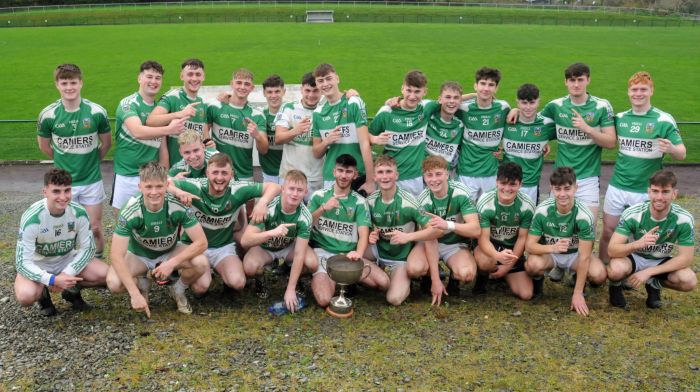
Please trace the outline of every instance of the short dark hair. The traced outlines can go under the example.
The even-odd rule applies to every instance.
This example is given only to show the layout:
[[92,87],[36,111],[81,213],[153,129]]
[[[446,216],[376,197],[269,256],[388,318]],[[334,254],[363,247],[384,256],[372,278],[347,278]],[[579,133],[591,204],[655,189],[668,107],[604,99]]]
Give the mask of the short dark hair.
[[564,72],[565,79],[569,79],[582,76],[590,77],[590,70],[589,66],[583,63],[574,63],[567,67]]
[[351,167],[356,168],[357,166],[357,161],[352,155],[348,154],[340,154],[342,155],[338,156],[335,162],[337,166],[338,165],[344,167]]
[[419,70],[412,70],[406,74],[404,80],[404,84],[407,86],[419,88],[423,88],[427,86],[427,79],[424,73]]
[[331,73],[337,73],[335,69],[331,64],[323,63],[316,67],[313,73],[314,78],[315,77],[323,77]]
[[164,70],[163,66],[159,63],[155,61],[151,60],[147,60],[140,65],[140,68],[139,73],[143,72],[147,70],[152,70],[162,75],[164,75]]
[[195,58],[191,58],[184,61],[181,66],[181,69],[184,69],[189,66],[193,68],[199,68],[203,69],[205,68],[203,62],[200,60]]
[[571,185],[576,184],[576,176],[573,168],[564,166],[555,169],[552,173],[550,177],[550,186],[558,186]]
[[82,73],[80,69],[77,65],[73,64],[61,64],[57,66],[54,72],[55,81],[58,81],[60,79],[77,79],[82,80]]
[[670,185],[672,188],[676,188],[677,184],[677,179],[674,173],[668,170],[659,170],[652,175],[649,180],[649,186],[656,186],[665,187]]
[[511,182],[522,182],[523,174],[521,166],[517,163],[513,162],[505,162],[500,164],[497,171],[497,181],[500,182],[510,183]]
[[283,88],[284,86],[284,82],[282,78],[278,75],[274,74],[269,76],[263,81],[262,85],[263,89],[267,88],[271,88],[278,87]]
[[65,186],[72,186],[72,176],[66,171],[62,169],[56,168],[52,168],[44,174],[44,186],[52,185]]
[[313,73],[309,72],[308,72],[303,75],[303,76],[301,80],[301,85],[307,85],[311,87],[316,87],[316,82]]
[[539,98],[540,91],[536,85],[527,83],[520,86],[517,91],[517,99],[527,101],[533,101]]
[[481,80],[492,80],[498,85],[501,79],[501,74],[499,70],[494,68],[486,67],[482,67],[476,71],[475,76],[475,80],[477,83]]

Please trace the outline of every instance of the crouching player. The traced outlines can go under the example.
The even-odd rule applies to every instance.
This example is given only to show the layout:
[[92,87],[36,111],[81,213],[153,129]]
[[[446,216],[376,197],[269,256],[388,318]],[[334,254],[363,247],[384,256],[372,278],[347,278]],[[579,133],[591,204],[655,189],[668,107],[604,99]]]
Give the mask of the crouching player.
[[[166,193],[168,178],[167,169],[156,162],[149,162],[141,167],[139,188],[141,193],[130,199],[120,213],[112,239],[111,258],[112,263],[107,278],[107,285],[112,292],[117,293],[127,291],[131,299],[131,305],[134,310],[145,313],[150,318],[148,303],[149,281],[146,276],[148,270],[158,282],[169,282],[172,273],[177,270],[180,277],[169,285],[170,296],[176,301],[178,311],[189,315],[192,311],[184,292],[190,284],[195,294],[203,294],[207,288],[201,282],[210,271],[206,258],[202,255],[207,247],[207,239],[192,210],[184,206],[173,196]],[[181,226],[192,242],[188,245],[176,242]]]
[[343,154],[337,157],[333,173],[336,181],[333,186],[314,192],[309,203],[309,209],[312,213],[313,225],[311,237],[315,253],[319,262],[319,267],[313,277],[312,284],[312,289],[317,302],[321,307],[326,307],[335,291],[335,282],[331,280],[326,271],[326,262],[328,258],[338,254],[345,254],[349,259],[364,263],[370,270],[369,274],[360,281],[363,285],[385,291],[389,288],[389,278],[386,273],[375,264],[362,258],[368,248],[368,240],[371,224],[371,219],[367,202],[362,196],[351,188],[353,182],[359,175],[356,158],[349,154]]
[[469,247],[472,238],[477,238],[480,232],[478,215],[475,208],[470,199],[470,191],[467,186],[459,182],[449,180],[449,164],[442,156],[429,156],[424,160],[422,165],[423,179],[428,187],[422,192],[418,202],[422,211],[431,218],[428,226],[441,232],[440,237],[435,241],[429,241],[425,243],[429,266],[429,270],[432,283],[431,290],[433,297],[433,304],[440,304],[441,296],[445,291],[439,276],[438,260],[443,260],[449,268],[451,272],[447,293],[451,295],[458,295],[460,282],[472,282],[476,276],[477,266]]
[[52,316],[57,313],[48,291],[60,292],[63,298],[72,304],[73,309],[82,310],[89,308],[80,295],[80,287],[89,287],[104,286],[108,266],[94,257],[96,247],[86,210],[77,203],[72,202],[72,179],[70,174],[64,170],[54,168],[45,173],[43,192],[45,198],[35,203],[22,215],[16,253],[16,266],[17,274],[14,285],[15,295],[21,306],[26,307],[38,301],[41,315]]
[[607,279],[604,264],[596,257],[592,255],[595,219],[590,210],[574,196],[577,190],[576,175],[571,167],[557,167],[549,178],[553,197],[546,200],[537,206],[526,242],[527,260],[525,264],[526,270],[533,279],[533,297],[538,298],[542,295],[543,274],[556,266],[576,273],[575,285],[570,308],[581,315],[588,315],[589,311],[583,294],[587,278],[593,285],[601,285]]
[[477,204],[477,208],[480,218],[481,232],[475,254],[480,273],[474,288],[475,293],[484,293],[488,277],[495,279],[504,278],[512,291],[519,299],[528,300],[532,298],[533,290],[532,280],[525,270],[525,245],[535,208],[533,201],[529,196],[521,191],[523,174],[522,169],[517,163],[507,162],[500,165],[498,169],[495,189],[482,194]]
[[[304,269],[311,274],[317,270],[318,264],[315,255],[308,246],[312,221],[312,215],[303,203],[307,190],[307,177],[299,170],[289,170],[286,174],[280,195],[267,204],[267,219],[261,223],[248,225],[245,230],[241,239],[242,246],[248,250],[244,257],[243,264],[244,270],[247,276],[262,276],[264,266],[281,258],[291,265],[290,275],[284,297],[284,301],[288,310],[295,312],[298,306],[296,287],[299,279]],[[260,287],[261,281],[257,280],[258,292],[267,289]]]
[[[375,180],[380,188],[367,198],[374,229],[369,236],[369,244],[373,246],[373,253],[380,267],[389,270],[390,282],[387,294],[387,300],[390,304],[398,306],[410,295],[411,279],[426,276],[429,270],[424,244],[419,241],[429,241],[435,239],[440,234],[439,230],[429,227],[430,217],[420,213],[418,204],[411,194],[397,186],[399,175],[395,159],[383,154],[374,161]],[[417,227],[425,227],[418,231]]]
[[[644,284],[648,295],[646,305],[650,308],[658,308],[662,306],[660,292],[662,286],[681,291],[691,291],[697,286],[697,278],[691,267],[695,245],[694,234],[694,219],[690,213],[673,202],[678,194],[676,177],[671,171],[658,171],[650,178],[648,192],[649,200],[635,205],[624,211],[612,237],[608,249],[611,260],[607,268],[610,283],[609,292],[611,305],[624,308],[626,304],[620,280],[626,279],[634,288]],[[678,244],[678,255],[671,256],[676,244]]]

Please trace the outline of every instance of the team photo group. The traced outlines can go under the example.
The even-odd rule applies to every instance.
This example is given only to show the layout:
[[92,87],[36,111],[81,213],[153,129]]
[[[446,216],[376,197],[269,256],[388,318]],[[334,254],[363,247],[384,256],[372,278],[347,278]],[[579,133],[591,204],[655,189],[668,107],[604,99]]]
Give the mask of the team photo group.
[[[529,301],[542,297],[544,278],[561,281],[569,275],[574,292],[562,304],[581,315],[589,315],[585,292],[587,287],[607,286],[610,306],[626,308],[625,290],[645,288],[647,308],[662,307],[661,288],[691,292],[698,282],[692,267],[695,244],[694,217],[674,201],[678,195],[676,175],[661,166],[665,155],[682,161],[687,153],[673,116],[651,105],[655,85],[649,72],[637,72],[628,79],[629,108],[616,114],[608,101],[588,93],[591,71],[585,63],[573,63],[562,72],[566,96],[542,104],[538,87],[529,83],[497,96],[512,98],[513,106],[496,96],[501,78],[499,69],[480,67],[466,93],[458,82],[444,81],[437,97],[428,98],[426,74],[414,69],[397,82],[401,95],[388,98],[370,121],[359,91],[339,88],[342,79],[331,64],[321,64],[300,78],[300,100],[285,101],[285,82],[275,74],[261,81],[266,105],[261,111],[248,102],[256,84],[252,71],[241,68],[233,72],[229,90],[206,102],[200,95],[206,69],[199,59],[188,59],[179,67],[182,86],[160,95],[165,68],[156,61],[147,61],[134,70],[139,90],[119,101],[114,130],[103,107],[81,96],[82,72],[76,64],[59,64],[53,75],[60,98],[40,112],[37,123],[38,148],[55,163],[44,175],[43,199],[31,205],[21,217],[16,254],[15,298],[22,307],[36,305],[44,317],[57,314],[50,292],[58,293],[77,310],[90,308],[81,295],[82,288],[105,287],[150,318],[149,295],[152,285],[166,286],[180,313],[193,312],[187,296],[203,297],[217,279],[227,296],[236,295],[248,285],[262,298],[270,295],[265,271],[274,268],[289,272],[283,298],[287,310],[293,313],[304,305],[298,291],[309,284],[316,305],[327,308],[337,289],[327,270],[327,260],[338,254],[365,266],[360,285],[382,292],[390,305],[400,306],[410,294],[414,279],[437,307],[446,296],[457,297],[467,284],[474,294],[486,294],[490,281],[503,280],[518,299]],[[112,147],[114,151],[114,183],[110,203],[113,211],[103,211],[106,195],[99,164]],[[612,177],[600,203],[601,150],[617,150]],[[544,161],[555,139],[556,157],[547,189],[539,187]],[[115,219],[109,254],[105,252],[103,214],[113,214]],[[599,212],[603,217],[598,250],[593,252]],[[263,181],[253,163],[256,152]]]

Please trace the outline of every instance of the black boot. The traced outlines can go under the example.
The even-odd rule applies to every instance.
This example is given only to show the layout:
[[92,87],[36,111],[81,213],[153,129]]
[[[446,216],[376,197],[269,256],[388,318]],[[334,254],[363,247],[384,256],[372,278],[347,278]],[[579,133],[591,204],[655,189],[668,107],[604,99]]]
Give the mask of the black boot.
[[446,288],[448,295],[454,297],[458,297],[460,294],[460,281],[450,277],[448,281],[447,288]]
[[542,297],[543,293],[543,288],[544,278],[542,277],[538,277],[537,279],[533,279],[533,295],[532,300],[536,300]]
[[609,285],[609,299],[610,305],[614,307],[625,308],[626,306],[626,301],[622,285],[618,284],[619,285]]
[[654,309],[662,307],[662,303],[660,295],[661,290],[653,287],[649,284],[646,284],[645,287],[648,295],[646,301],[646,307]]
[[477,295],[481,295],[486,293],[487,291],[488,275],[478,274],[477,274],[474,285],[472,289],[472,294]]
[[76,286],[76,287],[69,289],[63,290],[61,294],[62,298],[71,304],[73,309],[79,311],[83,311],[88,310],[92,307],[85,302],[81,295],[80,288]]
[[52,301],[48,288],[44,287],[40,298],[38,301],[39,311],[42,316],[49,317],[54,316],[58,313]]

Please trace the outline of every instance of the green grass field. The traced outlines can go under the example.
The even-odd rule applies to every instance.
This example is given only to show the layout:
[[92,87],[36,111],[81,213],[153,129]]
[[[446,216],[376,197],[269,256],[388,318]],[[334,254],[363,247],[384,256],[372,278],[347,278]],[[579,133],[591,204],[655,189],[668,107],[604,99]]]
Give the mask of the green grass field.
[[[699,120],[693,86],[700,86],[700,77],[696,72],[700,64],[700,28],[602,28],[557,26],[420,24],[341,24],[323,25],[250,23],[238,24],[145,25],[1,29],[0,36],[6,70],[10,71],[6,83],[10,97],[0,109],[0,119],[34,119],[43,107],[58,97],[53,85],[52,72],[57,63],[74,62],[83,68],[85,84],[83,96],[104,105],[112,117],[119,99],[135,91],[137,67],[145,59],[156,59],[166,66],[165,86],[178,85],[179,64],[187,57],[200,57],[206,64],[207,84],[227,85],[232,69],[248,66],[255,74],[258,82],[271,73],[277,73],[290,83],[296,83],[302,74],[321,62],[335,63],[341,77],[342,87],[360,90],[371,117],[387,97],[398,94],[403,75],[414,67],[423,70],[429,77],[429,94],[435,97],[443,80],[458,80],[468,89],[473,85],[473,71],[484,65],[500,68],[504,74],[498,97],[512,101],[517,87],[524,82],[532,82],[540,86],[543,101],[564,95],[563,70],[570,63],[583,60],[593,68],[590,92],[610,100],[616,111],[627,110],[626,79],[635,71],[646,70],[652,73],[657,84],[653,103],[673,114],[678,121]],[[36,148],[31,124],[1,124],[0,135],[5,142],[0,148],[1,159],[37,159],[41,156]],[[700,162],[700,134],[689,126],[684,131],[690,152],[688,161]]]

